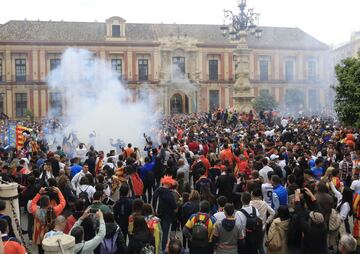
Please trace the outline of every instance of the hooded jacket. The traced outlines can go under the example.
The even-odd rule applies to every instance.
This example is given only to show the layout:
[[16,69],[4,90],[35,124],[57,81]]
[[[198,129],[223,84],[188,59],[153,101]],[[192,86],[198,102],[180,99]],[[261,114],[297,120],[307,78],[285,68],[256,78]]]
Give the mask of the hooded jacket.
[[326,227],[324,223],[317,225],[309,221],[308,217],[308,213],[300,203],[301,202],[296,202],[295,208],[295,212],[298,216],[298,220],[300,228],[302,232],[303,236],[301,244],[301,254],[307,254],[311,253],[326,254],[328,253],[328,247],[327,240],[328,232]]
[[128,254],[140,254],[144,246],[148,245],[154,246],[154,238],[152,234],[150,232],[146,231],[147,232],[139,232],[133,235],[130,239],[128,247]]
[[153,204],[152,204],[159,218],[163,220],[165,219],[169,221],[173,221],[175,217],[175,210],[177,207],[176,201],[174,196],[171,190],[167,188],[161,187],[160,187],[154,192],[153,199]]
[[[115,223],[106,223],[105,226],[106,230],[106,234],[102,242],[103,242],[107,239],[111,239],[112,241],[116,241],[116,243],[117,249],[116,254],[125,253],[126,251],[124,238],[121,230],[119,226]],[[106,250],[101,249],[101,254],[106,254]],[[117,236],[115,240],[115,235],[117,232]]]
[[241,227],[238,223],[237,225],[235,218],[226,218],[221,221],[216,222],[213,234],[213,241],[217,246],[215,251],[219,254],[236,254],[238,251],[237,247],[238,241],[239,240],[243,238],[242,233]]
[[[103,218],[101,218],[99,222],[99,230],[95,237],[88,241],[84,241],[80,243],[76,243],[74,249],[74,253],[88,254],[92,254],[95,252],[94,251],[101,242],[105,236],[106,234],[106,227]],[[75,222],[72,229],[82,224],[83,220],[80,218],[79,220]],[[71,230],[70,233],[71,235]]]
[[269,230],[267,239],[271,239],[273,238],[276,231],[280,232],[281,240],[281,249],[274,251],[268,250],[268,254],[285,254],[289,253],[287,242],[288,237],[287,236],[289,224],[289,220],[280,221],[282,220],[280,218],[276,218],[272,223]]

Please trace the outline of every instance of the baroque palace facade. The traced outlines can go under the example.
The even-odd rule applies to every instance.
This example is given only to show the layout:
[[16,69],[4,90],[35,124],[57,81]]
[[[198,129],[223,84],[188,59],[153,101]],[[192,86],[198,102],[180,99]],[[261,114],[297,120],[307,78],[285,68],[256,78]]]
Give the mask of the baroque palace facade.
[[[53,108],[65,113],[66,104],[59,91],[53,91],[46,85],[46,78],[52,69],[57,67],[61,61],[61,53],[68,47],[84,48],[94,53],[97,58],[108,61],[109,65],[117,72],[125,85],[131,89],[134,101],[139,98],[141,89],[145,86],[158,95],[158,105],[165,114],[184,112],[203,112],[218,107],[226,108],[232,107],[233,86],[235,82],[235,64],[233,51],[237,46],[222,35],[219,25],[138,24],[130,23],[119,17],[112,17],[104,23],[96,22],[13,21],[0,25],[0,111],[12,118],[23,118],[30,110],[36,119],[46,117],[49,110]],[[298,28],[263,27],[262,38],[258,39],[249,36],[248,41],[250,51],[250,80],[253,95],[257,96],[262,93],[270,93],[284,108],[292,106],[292,95],[296,93],[302,109],[315,110],[326,106],[329,90],[329,47]]]

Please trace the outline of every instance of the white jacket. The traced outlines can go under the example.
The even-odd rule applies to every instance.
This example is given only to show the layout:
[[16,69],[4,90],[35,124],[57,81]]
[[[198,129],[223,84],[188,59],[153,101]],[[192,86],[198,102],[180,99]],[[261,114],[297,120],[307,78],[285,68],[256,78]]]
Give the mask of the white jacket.
[[[99,230],[96,236],[92,239],[91,240],[75,244],[74,253],[78,253],[81,249],[81,252],[78,254],[93,254],[94,249],[101,243],[104,238],[106,234],[106,228],[105,224],[104,219],[101,219],[100,221]],[[80,226],[82,222],[82,219],[80,219],[76,221],[71,230],[69,234],[71,234],[71,232],[76,226]]]

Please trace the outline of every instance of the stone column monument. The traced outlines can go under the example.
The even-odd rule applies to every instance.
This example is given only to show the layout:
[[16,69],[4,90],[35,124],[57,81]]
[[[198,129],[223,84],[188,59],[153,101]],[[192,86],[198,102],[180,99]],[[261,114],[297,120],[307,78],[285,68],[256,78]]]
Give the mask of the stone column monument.
[[234,107],[237,112],[244,112],[248,113],[252,108],[252,101],[254,97],[251,90],[249,75],[250,73],[250,65],[249,61],[250,57],[250,51],[251,51],[248,47],[246,39],[247,35],[246,31],[240,31],[239,34],[240,39],[239,39],[237,47],[234,52],[237,60],[237,67],[235,71],[236,75],[236,80],[234,85],[233,102]]
[[19,210],[18,193],[18,184],[16,183],[0,183],[0,199],[5,201],[6,205],[6,210],[5,208],[4,214],[8,215],[11,218],[12,222],[12,226],[14,230],[15,235],[17,239],[22,240],[19,233],[18,226],[19,225],[20,227],[20,214]]

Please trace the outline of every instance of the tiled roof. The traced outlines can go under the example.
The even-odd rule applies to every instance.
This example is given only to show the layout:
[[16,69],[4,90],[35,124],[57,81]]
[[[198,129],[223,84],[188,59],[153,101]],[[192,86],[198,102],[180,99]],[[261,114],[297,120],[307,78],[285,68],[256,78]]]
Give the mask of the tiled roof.
[[[39,21],[10,21],[0,26],[0,41],[8,41],[59,42],[105,42],[106,28],[106,24],[98,22],[71,22]],[[220,25],[163,24],[152,24],[126,23],[126,38],[128,41],[145,42],[154,42],[163,37],[181,35],[196,38],[200,43],[211,44],[225,44],[230,43],[228,39],[221,35]],[[263,37],[258,40],[250,35],[248,40],[250,48],[278,48],[301,49],[312,49],[327,50],[328,46],[298,28],[268,27],[262,27],[263,31]]]

